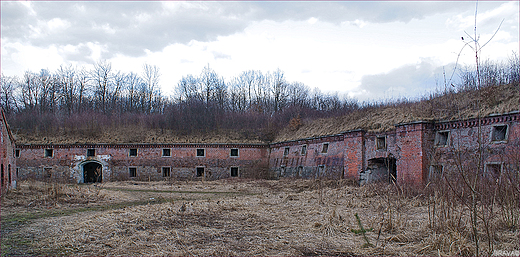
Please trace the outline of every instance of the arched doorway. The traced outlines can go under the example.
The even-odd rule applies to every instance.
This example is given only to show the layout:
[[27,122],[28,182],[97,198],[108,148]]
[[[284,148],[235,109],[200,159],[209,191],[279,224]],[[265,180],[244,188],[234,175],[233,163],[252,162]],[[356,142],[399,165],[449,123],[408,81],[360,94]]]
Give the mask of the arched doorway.
[[102,165],[96,162],[89,162],[83,165],[83,169],[84,183],[102,182]]

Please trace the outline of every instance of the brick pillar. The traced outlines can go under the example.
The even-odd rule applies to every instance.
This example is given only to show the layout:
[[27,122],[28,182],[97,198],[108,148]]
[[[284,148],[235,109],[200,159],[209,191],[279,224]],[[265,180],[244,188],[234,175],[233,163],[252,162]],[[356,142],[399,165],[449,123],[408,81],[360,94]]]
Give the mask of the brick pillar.
[[360,172],[363,170],[364,156],[364,137],[365,131],[361,130],[355,130],[351,131],[344,132],[345,151],[344,156],[344,178],[353,180],[358,181]]
[[432,124],[430,122],[418,121],[419,122],[406,123],[396,125],[396,147],[400,153],[396,163],[397,175],[397,182],[401,184],[424,185],[427,179],[429,161],[428,154],[430,152]]

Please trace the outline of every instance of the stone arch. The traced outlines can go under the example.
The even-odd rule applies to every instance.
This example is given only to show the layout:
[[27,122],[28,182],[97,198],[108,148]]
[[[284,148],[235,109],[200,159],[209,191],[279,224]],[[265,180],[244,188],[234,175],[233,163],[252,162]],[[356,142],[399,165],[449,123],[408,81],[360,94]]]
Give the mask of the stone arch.
[[89,183],[102,182],[103,174],[103,166],[100,162],[94,161],[86,161],[80,166],[82,167],[83,175],[83,183]]

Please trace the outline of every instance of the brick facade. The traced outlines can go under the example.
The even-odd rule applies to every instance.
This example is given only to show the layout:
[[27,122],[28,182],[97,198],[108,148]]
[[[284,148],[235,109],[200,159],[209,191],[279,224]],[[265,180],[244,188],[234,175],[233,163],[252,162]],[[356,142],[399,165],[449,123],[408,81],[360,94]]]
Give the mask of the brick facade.
[[332,135],[318,138],[311,138],[294,141],[277,143],[270,145],[270,152],[269,165],[271,177],[286,177],[309,178],[342,178],[344,171],[344,163],[343,152],[345,148],[344,135]]
[[[220,179],[234,176],[248,178],[276,178],[280,177],[346,179],[358,181],[362,184],[380,181],[394,181],[400,184],[425,185],[432,174],[446,169],[453,169],[456,164],[458,153],[471,154],[480,149],[485,171],[494,173],[504,169],[518,169],[518,153],[520,149],[519,134],[520,136],[519,113],[516,112],[482,118],[480,126],[477,119],[441,122],[429,121],[420,121],[395,125],[395,130],[379,133],[367,132],[363,130],[353,130],[338,134],[267,144],[130,144],[108,145],[104,144],[86,145],[19,145],[20,157],[17,161],[20,168],[20,178],[53,179],[78,182],[107,181],[132,179],[141,180],[159,180],[167,178],[184,179]],[[481,134],[480,147],[478,143],[479,126]],[[93,178],[93,174],[100,174],[99,178]],[[464,158],[468,166],[470,158]]]
[[227,178],[232,176],[243,177],[264,177],[267,172],[267,148],[263,145],[227,144],[122,144],[118,145],[108,144],[95,144],[91,145],[18,145],[21,154],[18,162],[21,168],[20,173],[20,179],[49,179],[81,183],[89,180],[85,170],[93,166],[100,167],[100,181],[126,180],[130,179],[141,180],[159,180],[168,178],[183,179],[214,179]]
[[[298,177],[297,169],[304,171],[300,177],[307,178],[323,177],[334,178],[344,178],[358,181],[362,184],[379,181],[394,181],[400,184],[423,185],[428,181],[432,171],[439,167],[446,170],[454,170],[457,163],[456,153],[464,153],[469,156],[463,160],[466,167],[472,163],[470,156],[475,156],[474,152],[479,149],[478,138],[478,118],[469,120],[440,122],[428,121],[420,121],[395,125],[395,130],[382,133],[374,133],[361,130],[348,131],[337,135],[320,137],[276,143],[270,145],[271,154],[269,163],[271,172],[276,176]],[[483,172],[489,173],[507,169],[518,172],[520,145],[520,135],[519,112],[510,113],[482,118],[480,126],[481,133],[482,165]],[[320,154],[319,149],[324,142],[328,142],[331,152],[326,154]],[[308,155],[301,156],[297,153],[303,145],[307,145]],[[320,164],[324,164],[328,174],[322,175],[317,171]],[[289,151],[284,157],[284,152],[288,147]],[[343,162],[336,162],[339,158]]]
[[0,173],[0,192],[3,192],[9,188],[15,188],[17,179],[16,167],[15,150],[15,142],[12,134],[6,120],[5,114],[2,108],[0,108]]

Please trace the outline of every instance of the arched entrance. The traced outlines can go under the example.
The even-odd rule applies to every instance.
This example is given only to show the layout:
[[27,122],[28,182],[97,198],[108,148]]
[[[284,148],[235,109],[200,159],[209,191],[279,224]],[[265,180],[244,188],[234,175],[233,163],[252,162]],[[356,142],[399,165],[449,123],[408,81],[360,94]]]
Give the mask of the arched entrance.
[[89,162],[83,165],[83,171],[84,183],[102,182],[102,166],[100,163],[94,162]]

